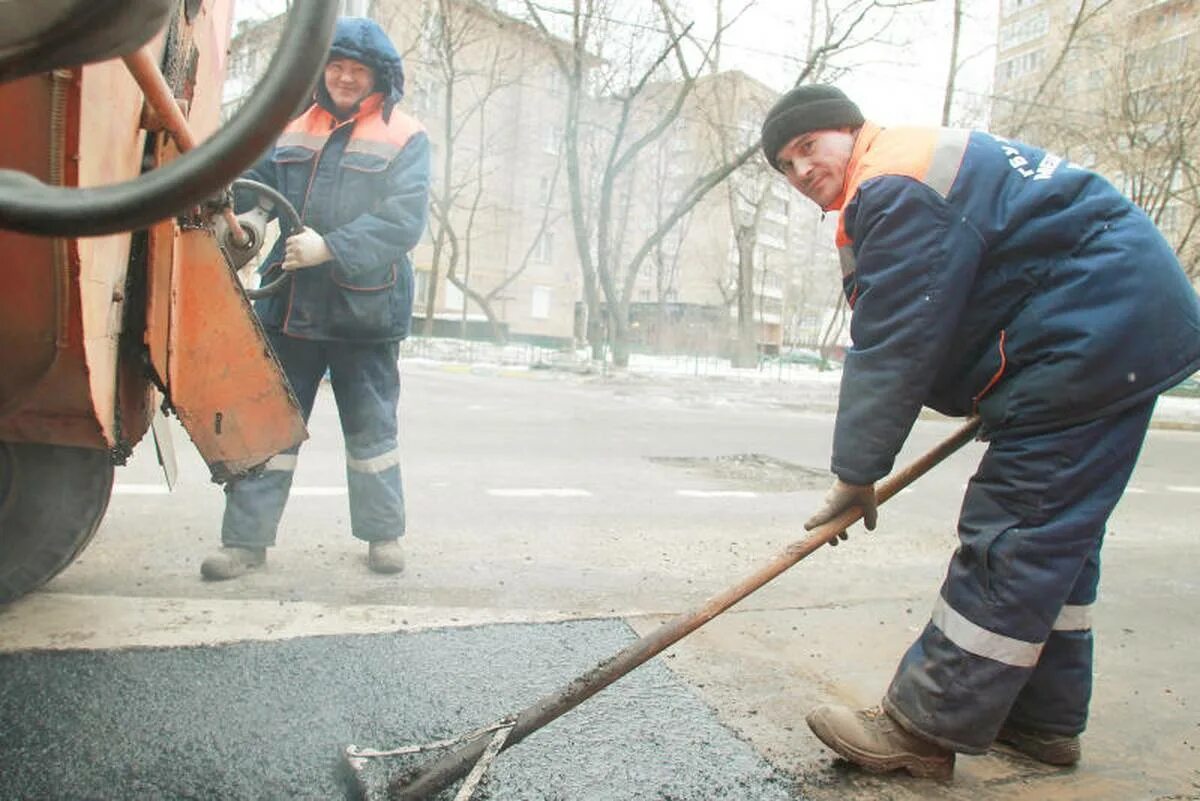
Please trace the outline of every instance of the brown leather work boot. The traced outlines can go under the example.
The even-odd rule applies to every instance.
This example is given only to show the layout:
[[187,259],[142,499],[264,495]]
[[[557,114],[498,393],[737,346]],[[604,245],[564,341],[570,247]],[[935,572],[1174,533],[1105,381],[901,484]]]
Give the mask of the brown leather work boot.
[[879,707],[856,711],[844,706],[825,705],[814,709],[806,718],[809,727],[820,740],[840,756],[871,772],[881,773],[904,769],[915,777],[948,780],[952,777],[955,759],[955,753],[908,732]]
[[1081,758],[1080,738],[1076,735],[1063,735],[1033,730],[1016,726],[1012,724],[1005,724],[997,735],[996,740],[1038,761],[1055,766],[1070,766],[1076,764]]
[[403,550],[398,539],[373,541],[369,543],[368,566],[374,572],[384,574],[393,574],[402,572],[405,565]]
[[265,564],[266,554],[266,548],[248,548],[227,546],[221,548],[202,562],[201,573],[204,578],[210,580],[224,580],[238,577],[252,570],[260,568]]

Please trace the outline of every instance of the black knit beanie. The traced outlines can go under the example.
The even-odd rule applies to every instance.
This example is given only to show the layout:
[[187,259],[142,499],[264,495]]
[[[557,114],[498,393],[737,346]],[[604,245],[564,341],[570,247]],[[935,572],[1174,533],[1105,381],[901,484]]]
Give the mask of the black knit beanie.
[[839,89],[826,85],[812,84],[794,88],[782,96],[767,113],[762,126],[762,148],[767,161],[777,170],[781,169],[775,159],[781,149],[795,138],[809,131],[839,129],[844,127],[857,128],[863,124],[864,118],[858,107]]

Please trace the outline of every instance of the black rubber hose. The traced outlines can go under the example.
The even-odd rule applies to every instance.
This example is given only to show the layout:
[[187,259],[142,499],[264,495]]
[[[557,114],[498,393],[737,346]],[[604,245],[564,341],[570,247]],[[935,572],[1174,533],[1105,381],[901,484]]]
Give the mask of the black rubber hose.
[[126,182],[98,188],[69,188],[49,186],[23,172],[0,169],[0,227],[30,234],[65,237],[96,236],[137,229],[178,214],[223,190],[273,143],[312,88],[325,63],[340,5],[329,0],[298,0],[290,13],[278,48],[263,78],[237,114],[209,140],[172,162]]
[[[274,205],[276,216],[280,218],[281,231],[280,236],[298,232],[303,226],[299,214],[287,198],[271,186],[253,180],[241,178],[234,181],[232,187],[235,191],[239,189],[247,190],[270,199]],[[245,294],[252,300],[268,297],[282,290],[293,275],[289,272],[281,270],[281,275],[274,280],[257,288],[246,289]]]

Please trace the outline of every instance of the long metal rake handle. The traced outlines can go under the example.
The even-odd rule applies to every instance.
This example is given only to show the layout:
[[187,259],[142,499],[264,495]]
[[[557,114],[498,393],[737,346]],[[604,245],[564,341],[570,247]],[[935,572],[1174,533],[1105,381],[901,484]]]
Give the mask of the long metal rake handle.
[[[679,615],[581,675],[560,691],[542,698],[515,716],[515,724],[501,748],[506,749],[573,708],[745,598],[836,537],[861,518],[860,510],[852,509],[814,530],[804,539],[788,545],[782,553],[737,584],[714,596],[697,608]],[[411,772],[392,779],[387,788],[390,801],[426,801],[471,771],[492,742],[491,737],[479,737]],[[980,427],[979,417],[972,417],[943,442],[877,485],[877,503],[884,503],[974,438]]]

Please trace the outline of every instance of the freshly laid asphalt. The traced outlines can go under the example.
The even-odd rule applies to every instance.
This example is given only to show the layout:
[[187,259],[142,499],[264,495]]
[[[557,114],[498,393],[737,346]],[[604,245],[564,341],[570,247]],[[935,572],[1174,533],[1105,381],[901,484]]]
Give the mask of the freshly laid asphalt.
[[[376,635],[310,637],[278,642],[243,642],[214,647],[61,652],[37,651],[0,655],[0,799],[334,799],[354,797],[340,755],[347,744],[384,749],[453,737],[502,718],[556,690],[636,638],[620,620],[594,620],[549,624],[521,624]],[[499,756],[479,799],[626,801],[785,801],[798,798],[789,781],[723,725],[693,691],[659,663],[652,661]],[[366,771],[368,791],[378,792],[395,772],[421,762],[375,764]]]

